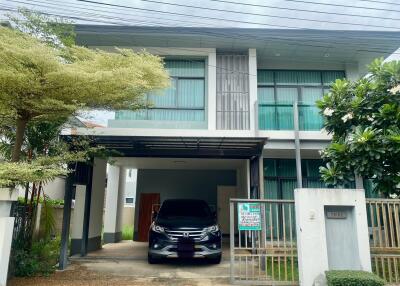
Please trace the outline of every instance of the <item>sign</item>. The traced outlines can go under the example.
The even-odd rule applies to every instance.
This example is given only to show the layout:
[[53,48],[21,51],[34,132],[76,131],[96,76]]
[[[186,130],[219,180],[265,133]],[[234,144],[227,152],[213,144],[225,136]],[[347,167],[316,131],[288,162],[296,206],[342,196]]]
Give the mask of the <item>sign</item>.
[[259,203],[238,203],[238,226],[239,230],[261,230],[261,208]]
[[326,213],[326,217],[329,219],[346,219],[347,217],[347,215],[345,211],[327,211]]

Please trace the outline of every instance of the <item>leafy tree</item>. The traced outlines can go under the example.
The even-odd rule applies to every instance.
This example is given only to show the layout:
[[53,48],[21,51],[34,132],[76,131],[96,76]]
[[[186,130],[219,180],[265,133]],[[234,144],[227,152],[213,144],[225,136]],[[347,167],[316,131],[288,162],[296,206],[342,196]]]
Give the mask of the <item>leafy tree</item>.
[[42,13],[24,8],[18,8],[18,15],[9,15],[9,20],[14,28],[22,32],[33,36],[45,43],[56,48],[68,47],[75,44],[75,33],[73,23],[63,18],[57,17],[50,17]]
[[8,28],[0,27],[0,34],[0,107],[0,114],[15,122],[15,139],[11,159],[14,163],[19,161],[26,128],[31,121],[50,121],[61,117],[65,118],[85,108],[110,109],[137,109],[144,107],[143,95],[151,90],[163,88],[169,84],[168,75],[163,66],[161,58],[147,53],[137,53],[127,49],[117,49],[113,52],[93,50],[73,45],[58,49],[22,32]]
[[371,180],[375,186],[375,191],[388,195],[395,193],[399,195],[400,171],[400,61],[385,62],[381,59],[376,59],[369,67],[370,74],[366,77],[353,82],[346,79],[336,80],[331,89],[317,104],[325,119],[324,127],[333,137],[330,145],[322,151],[322,158],[327,162],[327,166],[320,169],[323,180],[327,183],[333,185],[341,185],[351,180],[355,174]]

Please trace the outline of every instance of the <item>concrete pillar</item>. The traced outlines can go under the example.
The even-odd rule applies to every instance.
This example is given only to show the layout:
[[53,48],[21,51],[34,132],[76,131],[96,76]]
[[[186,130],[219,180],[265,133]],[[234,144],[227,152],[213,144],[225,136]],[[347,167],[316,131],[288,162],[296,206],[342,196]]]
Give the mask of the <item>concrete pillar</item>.
[[250,160],[250,198],[253,199],[259,199],[260,197],[260,162],[261,158],[262,157],[258,156],[251,159]]
[[250,49],[248,50],[249,62],[249,94],[250,122],[250,130],[254,132],[255,133],[257,129],[258,124],[257,105],[257,64],[256,49]]
[[104,202],[106,182],[106,168],[107,162],[103,159],[95,158],[93,168],[92,190],[91,201],[90,214],[89,229],[88,238],[87,251],[91,251],[96,250],[101,248],[101,238],[103,223],[103,216]]
[[[73,194],[73,186],[75,179],[75,172],[74,172],[67,175],[64,186],[64,204],[62,222],[61,240],[60,245],[60,252],[58,269],[63,270],[67,267],[68,261],[68,249],[70,234],[72,202]],[[67,167],[72,167],[71,165]]]
[[[106,168],[107,163],[105,159],[94,158],[93,169],[92,188],[89,221],[89,226],[87,246],[87,251],[93,251],[101,248],[101,235],[103,223],[103,214],[105,190]],[[86,190],[86,186],[82,185],[77,185],[76,188],[75,203],[71,236],[71,255],[81,253],[84,222],[84,217]]]
[[216,107],[216,50],[214,49],[212,53],[211,51],[208,55],[207,64],[208,62],[207,75],[207,95],[208,125],[208,129],[211,130],[216,130],[216,112],[217,114]]
[[84,211],[85,200],[86,190],[86,185],[76,185],[75,198],[74,211],[72,216],[71,233],[71,240],[70,255],[79,254],[81,249],[82,231],[83,227]]
[[106,196],[106,204],[104,218],[104,243],[114,243],[120,241],[122,238],[122,216],[124,204],[126,176],[126,170],[124,167],[114,166],[108,165],[108,176]]
[[250,188],[251,190],[250,183],[250,160],[248,159],[246,159],[245,168],[245,184],[247,191],[247,197],[248,199],[252,198],[250,196],[251,193]]
[[14,229],[14,217],[10,217],[11,206],[13,201],[16,201],[18,197],[18,193],[16,190],[4,189],[0,189],[0,286],[4,286],[7,284],[8,270],[9,260],[11,248],[13,231]]

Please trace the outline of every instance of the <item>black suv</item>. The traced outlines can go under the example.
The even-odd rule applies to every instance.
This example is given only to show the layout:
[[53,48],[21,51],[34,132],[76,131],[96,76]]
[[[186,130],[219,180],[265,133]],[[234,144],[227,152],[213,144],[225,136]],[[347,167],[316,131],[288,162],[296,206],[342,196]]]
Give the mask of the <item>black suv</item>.
[[158,213],[154,214],[152,223],[149,232],[149,239],[148,262],[151,264],[158,262],[161,258],[172,257],[181,257],[185,258],[198,257],[202,257],[206,258],[212,263],[218,264],[221,260],[222,251],[221,250],[221,233],[217,223],[215,213],[211,212],[210,208],[206,202],[202,200],[172,199],[163,201]]

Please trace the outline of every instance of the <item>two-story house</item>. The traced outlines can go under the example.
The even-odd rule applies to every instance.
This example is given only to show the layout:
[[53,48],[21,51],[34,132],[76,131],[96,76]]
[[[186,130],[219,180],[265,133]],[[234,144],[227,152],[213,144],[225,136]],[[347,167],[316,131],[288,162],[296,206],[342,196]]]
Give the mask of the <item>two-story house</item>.
[[[171,78],[171,87],[146,95],[151,108],[137,111],[115,111],[115,119],[109,120],[107,128],[78,128],[70,131],[74,135],[90,135],[98,143],[121,152],[123,156],[114,158],[115,164],[109,167],[104,225],[105,241],[111,242],[120,240],[121,223],[118,218],[124,198],[121,192],[126,168],[137,169],[137,181],[135,234],[139,240],[145,240],[152,208],[167,198],[201,198],[214,205],[223,231],[228,234],[228,199],[233,197],[248,198],[293,199],[293,189],[299,186],[308,187],[324,186],[319,177],[319,166],[323,165],[319,153],[330,141],[330,136],[323,131],[323,120],[314,102],[329,91],[330,84],[338,78],[357,79],[367,74],[366,65],[378,57],[387,57],[400,46],[399,35],[393,32],[275,29],[201,28],[77,25],[76,29],[78,43],[88,47],[112,51],[114,47],[131,48],[138,51],[143,50],[162,56]],[[90,197],[91,203],[88,235],[88,250],[98,248],[101,230],[101,215],[104,199],[105,161],[95,159]],[[82,234],[73,232],[72,249],[80,250]],[[362,178],[356,178],[355,187],[370,189],[370,184],[363,184]],[[80,222],[84,224],[83,208]],[[85,205],[77,202],[75,208]]]

